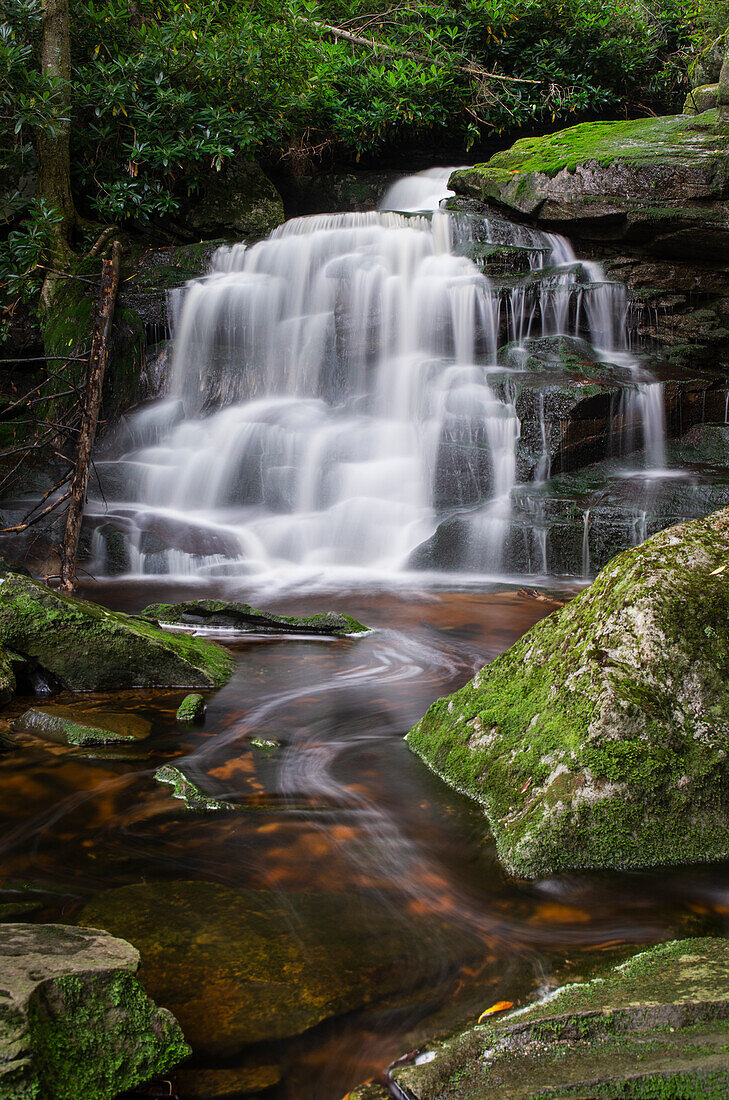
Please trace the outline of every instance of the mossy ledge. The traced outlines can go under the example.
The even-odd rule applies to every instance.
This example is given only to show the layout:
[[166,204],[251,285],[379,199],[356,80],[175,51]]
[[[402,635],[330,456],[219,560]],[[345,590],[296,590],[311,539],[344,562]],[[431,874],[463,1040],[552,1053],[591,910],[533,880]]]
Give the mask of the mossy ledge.
[[[412,1100],[543,1100],[549,1097],[642,1097],[648,1100],[725,1100],[729,1093],[729,994],[729,940],[705,938],[671,942],[652,947],[590,981],[564,986],[540,1001],[434,1044],[420,1065],[406,1065],[393,1071],[394,1080]],[[368,1093],[356,1089],[352,1098],[364,1100]]]
[[162,624],[234,630],[241,633],[322,635],[327,636],[351,636],[368,632],[368,628],[348,615],[337,612],[326,612],[300,616],[288,616],[257,609],[240,602],[212,600],[193,600],[175,604],[151,604],[141,612],[141,618],[150,622]]
[[574,869],[646,867],[725,859],[729,854],[729,508],[702,519],[673,527],[613,559],[583,593],[540,623],[453,696],[436,701],[407,737],[408,745],[450,785],[482,803],[496,841],[499,858],[512,874],[528,877]]
[[173,635],[145,622],[86,600],[64,596],[27,577],[9,573],[0,579],[0,645],[35,661],[60,687],[77,691],[103,691],[142,687],[218,688],[224,684],[232,673],[233,659],[230,653],[211,643],[182,634]]
[[729,230],[729,136],[713,109],[694,116],[681,115],[610,122],[584,123],[552,134],[519,140],[509,149],[495,154],[488,162],[454,172],[449,185],[460,196],[505,208],[513,215],[588,238],[632,240],[639,243],[663,236],[662,255],[673,253],[685,260],[690,231],[705,230],[708,240],[700,245],[705,259],[707,246],[713,259],[725,255]]

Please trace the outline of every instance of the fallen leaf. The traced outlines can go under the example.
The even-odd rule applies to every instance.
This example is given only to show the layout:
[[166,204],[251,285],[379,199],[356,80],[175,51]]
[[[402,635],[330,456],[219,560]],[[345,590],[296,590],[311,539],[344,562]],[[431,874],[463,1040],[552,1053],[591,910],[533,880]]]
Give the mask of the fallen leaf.
[[532,782],[532,778],[530,777],[526,782],[521,789],[520,793],[522,794],[526,792],[529,788],[530,787]]
[[713,571],[711,571],[710,575],[717,575],[725,571],[727,567],[727,565],[725,564]]
[[499,1001],[484,1011],[477,1020],[479,1024],[487,1017],[513,1008],[513,1002],[507,1001]]

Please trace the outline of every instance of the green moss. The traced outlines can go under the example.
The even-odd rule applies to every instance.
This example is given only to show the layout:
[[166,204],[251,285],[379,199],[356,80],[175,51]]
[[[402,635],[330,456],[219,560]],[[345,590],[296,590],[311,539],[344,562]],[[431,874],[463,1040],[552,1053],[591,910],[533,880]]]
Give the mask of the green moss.
[[182,800],[188,809],[196,812],[209,813],[237,809],[231,803],[208,796],[191,780],[181,772],[178,768],[171,765],[164,765],[155,771],[155,778],[158,783],[172,785],[172,798]]
[[529,875],[575,867],[626,867],[725,858],[729,852],[729,783],[726,733],[729,716],[729,573],[716,573],[729,559],[729,512],[671,529],[614,559],[578,598],[540,623],[457,694],[436,702],[408,735],[408,743],[446,782],[483,803],[503,862],[515,873]]
[[204,719],[205,711],[205,700],[200,694],[191,694],[186,696],[180,705],[176,713],[176,720],[180,723],[186,724],[200,722]]
[[197,638],[165,632],[147,623],[88,601],[63,596],[26,577],[7,573],[0,586],[0,643],[35,660],[64,686],[73,690],[111,690],[127,687],[172,686],[209,688],[222,686],[232,673],[233,657],[223,649]]
[[[185,1059],[191,1052],[173,1018],[159,1012],[131,973],[117,973],[110,979],[104,975],[58,977],[44,996],[37,995],[31,1004],[29,1018],[39,1088],[37,1097],[69,1100],[89,1100],[93,1097],[112,1097],[148,1080]],[[134,1035],[134,1058],[129,1058],[129,1034]],[[107,1011],[100,1012],[98,1005],[108,1005]]]

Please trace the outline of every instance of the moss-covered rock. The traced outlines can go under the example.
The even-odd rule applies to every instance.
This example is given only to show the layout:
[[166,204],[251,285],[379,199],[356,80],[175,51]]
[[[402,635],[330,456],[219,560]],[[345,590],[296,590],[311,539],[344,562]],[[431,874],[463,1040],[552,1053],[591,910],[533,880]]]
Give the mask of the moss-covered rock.
[[487,163],[453,173],[449,184],[457,194],[501,207],[545,226],[596,239],[621,239],[644,242],[660,237],[661,255],[674,254],[685,260],[688,252],[705,260],[725,256],[729,237],[729,140],[714,110],[693,117],[684,115],[616,122],[584,123],[553,134],[519,140],[509,149],[494,155]]
[[[548,1097],[640,1097],[646,1100],[724,1100],[729,1094],[729,943],[723,939],[697,939],[668,943],[647,950],[592,981],[563,987],[542,1001],[435,1044],[416,1064],[394,1069],[393,1079],[412,1100],[544,1100]],[[352,1095],[365,1100],[364,1091]]]
[[229,236],[258,238],[265,236],[284,220],[283,202],[277,190],[255,161],[244,159],[229,163],[219,172],[204,180],[185,214],[186,225],[202,236]]
[[211,813],[235,810],[235,806],[229,802],[205,794],[198,785],[187,776],[178,768],[172,765],[164,765],[155,771],[155,779],[158,783],[172,786],[172,798],[181,800],[189,810],[201,813]]
[[30,733],[42,739],[61,744],[79,747],[91,745],[113,745],[141,740],[149,735],[151,727],[150,723],[134,715],[108,713],[96,726],[78,720],[83,716],[69,708],[46,706],[29,709],[13,722],[13,729],[18,732]]
[[717,83],[698,86],[688,93],[684,105],[683,113],[686,115],[697,115],[709,110],[718,108],[718,100],[719,86],[717,81]]
[[55,925],[4,924],[0,938],[0,1099],[6,1100],[103,1100],[112,1098],[169,1071],[191,1053],[176,1021],[166,1009],[156,1008],[135,977],[140,955],[130,944],[99,931]]
[[16,687],[16,678],[10,658],[4,647],[0,646],[0,706],[4,705],[12,696]]
[[[102,893],[83,909],[79,923],[132,937],[142,956],[141,978],[150,994],[174,1012],[195,1052],[208,1065],[235,1058],[248,1044],[294,1036],[332,1016],[359,1007],[427,981],[427,967],[413,966],[413,918],[400,922],[392,910],[353,893],[284,893],[261,890],[235,890],[202,880],[130,885]],[[451,931],[449,941],[458,959],[482,957],[483,945]],[[444,964],[440,952],[433,965]]]
[[63,688],[81,691],[98,691],[157,686],[202,688],[220,687],[232,672],[233,658],[229,653],[217,646],[199,639],[163,631],[148,623],[88,601],[61,595],[26,577],[9,574],[0,580],[0,644],[31,658]]
[[539,624],[453,696],[437,701],[408,735],[408,743],[445,781],[484,804],[502,862],[512,873],[531,876],[568,869],[662,865],[727,858],[729,850],[729,508],[703,519],[673,527],[615,558],[580,596]]
[[301,616],[286,616],[256,609],[246,604],[229,601],[211,600],[193,600],[175,604],[151,604],[141,612],[141,618],[154,623],[234,630],[238,632],[262,634],[312,634],[332,636],[354,635],[366,632],[368,628],[351,617],[342,613],[330,612]]
[[185,724],[197,723],[203,721],[206,707],[204,697],[196,693],[187,695],[180,705],[176,713],[176,719],[178,723]]

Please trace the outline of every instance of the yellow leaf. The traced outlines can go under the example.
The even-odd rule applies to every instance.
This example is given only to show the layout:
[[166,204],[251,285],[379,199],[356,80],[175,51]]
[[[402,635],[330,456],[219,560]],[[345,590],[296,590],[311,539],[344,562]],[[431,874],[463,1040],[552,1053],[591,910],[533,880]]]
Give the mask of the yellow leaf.
[[479,1024],[487,1017],[513,1008],[513,1002],[507,1001],[499,1001],[485,1010],[478,1019]]
[[716,575],[720,574],[726,570],[727,566],[726,563],[710,573],[710,575]]

